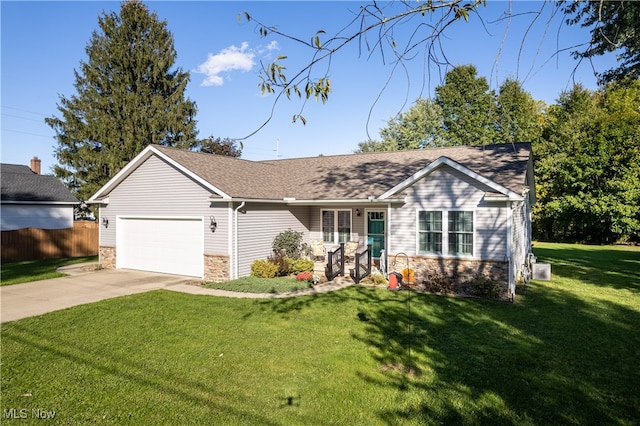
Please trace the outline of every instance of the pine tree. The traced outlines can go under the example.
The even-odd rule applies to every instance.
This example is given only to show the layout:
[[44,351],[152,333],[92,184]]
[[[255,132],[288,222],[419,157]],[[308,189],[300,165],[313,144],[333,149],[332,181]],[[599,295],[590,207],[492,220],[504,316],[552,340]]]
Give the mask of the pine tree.
[[80,71],[74,70],[76,94],[68,98],[61,95],[58,107],[61,117],[52,116],[44,121],[56,131],[57,146],[55,152],[59,165],[55,166],[55,174],[64,180],[80,199],[86,200],[112,177],[147,145],[156,144],[186,149],[196,145],[196,104],[185,97],[185,90],[190,78],[189,73],[173,67],[177,56],[172,35],[168,30],[166,21],[161,21],[138,0],[122,2],[120,13],[104,13],[98,20],[100,31],[94,31],[86,48],[87,60],[80,63]]

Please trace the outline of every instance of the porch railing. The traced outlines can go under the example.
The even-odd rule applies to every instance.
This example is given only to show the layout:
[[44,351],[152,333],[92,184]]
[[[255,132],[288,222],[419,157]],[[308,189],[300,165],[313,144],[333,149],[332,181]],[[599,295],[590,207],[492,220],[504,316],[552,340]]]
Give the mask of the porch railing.
[[371,253],[372,245],[368,244],[366,249],[363,252],[355,254],[355,268],[350,270],[350,276],[357,285],[360,281],[371,273],[371,268],[372,260]]
[[327,264],[325,268],[325,274],[329,282],[339,275],[344,276],[344,266],[345,262],[344,257],[344,243],[340,243],[340,246],[335,250],[327,252]]

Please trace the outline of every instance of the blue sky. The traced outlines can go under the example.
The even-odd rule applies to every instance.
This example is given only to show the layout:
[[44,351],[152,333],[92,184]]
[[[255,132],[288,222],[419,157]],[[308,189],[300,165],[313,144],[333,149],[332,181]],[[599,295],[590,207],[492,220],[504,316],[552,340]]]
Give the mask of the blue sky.
[[[289,56],[285,63],[290,71],[310,59],[312,52],[282,38],[271,36],[261,39],[254,24],[238,20],[238,15],[246,11],[262,22],[305,40],[309,39],[319,30],[325,30],[328,36],[350,23],[361,2],[263,1],[199,1],[193,2],[147,1],[147,7],[168,23],[178,55],[176,66],[192,73],[186,96],[197,103],[199,136],[243,138],[261,126],[271,113],[275,96],[262,96],[258,87],[260,62],[267,62],[279,54]],[[3,163],[26,164],[34,156],[41,158],[43,173],[49,173],[56,161],[53,155],[56,143],[53,130],[44,123],[45,116],[60,115],[56,107],[61,95],[69,97],[75,94],[74,71],[86,57],[85,48],[102,12],[120,11],[120,2],[3,1],[1,5],[1,157]],[[426,68],[423,51],[406,64],[409,77],[393,68],[393,61],[383,62],[379,53],[358,52],[358,44],[336,54],[329,72],[333,89],[327,104],[308,101],[303,112],[308,124],[292,123],[292,117],[303,105],[299,100],[280,100],[272,120],[256,134],[245,140],[242,158],[256,160],[353,153],[360,141],[378,137],[378,132],[393,115],[410,107],[417,97],[430,97],[446,69],[433,66]],[[602,71],[616,63],[613,55],[578,64],[566,50],[590,39],[586,28],[561,26],[562,16],[551,17],[549,4],[524,38],[533,15],[525,14],[512,19],[505,39],[506,21],[496,20],[511,6],[515,12],[537,11],[543,7],[543,2],[489,1],[487,7],[481,9],[484,28],[473,14],[468,22],[460,21],[451,26],[442,40],[448,60],[455,65],[472,64],[478,68],[478,74],[487,78],[495,90],[506,77],[518,78],[534,98],[551,103],[575,82],[596,89],[594,70]],[[395,30],[399,43],[406,41],[404,31],[416,29],[414,24]],[[323,75],[326,65],[315,70],[314,76]]]

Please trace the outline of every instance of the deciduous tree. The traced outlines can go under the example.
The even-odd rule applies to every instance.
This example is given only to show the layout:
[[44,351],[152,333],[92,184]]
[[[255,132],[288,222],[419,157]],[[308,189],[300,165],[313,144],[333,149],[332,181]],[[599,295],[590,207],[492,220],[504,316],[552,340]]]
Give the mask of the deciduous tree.
[[590,58],[612,52],[617,52],[618,66],[598,74],[600,81],[604,83],[625,80],[632,81],[640,78],[640,2],[633,0],[627,0],[611,1],[599,0],[597,1],[577,1],[565,2],[564,11],[569,17],[566,22],[570,25],[578,24],[590,29],[591,39],[586,49],[573,51],[575,57],[582,58]]
[[640,80],[628,85],[612,84],[600,91],[592,92],[578,85],[571,90],[561,94],[557,104],[549,109],[542,142],[535,146],[536,162],[536,180],[538,203],[534,211],[534,224],[537,237],[545,239],[602,243],[640,239],[640,148],[637,142],[640,138]]
[[490,88],[486,78],[477,76],[477,69],[472,65],[456,66],[446,74],[444,84],[436,87],[435,92],[435,102],[442,109],[443,123],[448,145],[477,145],[494,143],[496,135],[496,113],[495,94]]
[[242,151],[240,147],[238,147],[237,143],[234,139],[226,138],[222,139],[222,138],[210,136],[210,137],[199,141],[196,150],[200,152],[233,157],[237,158],[241,157]]

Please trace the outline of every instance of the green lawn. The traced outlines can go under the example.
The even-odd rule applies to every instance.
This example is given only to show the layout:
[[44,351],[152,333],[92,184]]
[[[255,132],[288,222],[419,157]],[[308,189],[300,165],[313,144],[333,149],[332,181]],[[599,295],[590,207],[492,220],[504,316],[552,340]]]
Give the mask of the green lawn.
[[0,274],[0,285],[10,285],[33,281],[55,278],[66,276],[66,274],[57,272],[58,268],[64,266],[80,263],[91,262],[98,262],[98,256],[91,256],[89,257],[81,257],[43,260],[2,263]]
[[20,424],[37,423],[36,413],[55,411],[55,420],[62,424],[119,424],[410,425],[637,425],[640,418],[640,250],[536,243],[535,250],[540,262],[552,262],[552,282],[535,281],[512,303],[429,295],[356,286],[330,293],[287,299],[229,299],[159,291],[113,299],[2,325],[2,405],[4,421],[10,408],[29,417]]
[[241,277],[234,280],[223,282],[209,282],[204,284],[204,287],[209,288],[239,292],[262,293],[284,293],[307,289],[313,287],[309,282],[295,279],[290,277],[279,277],[271,279],[264,279],[250,276],[248,277]]

